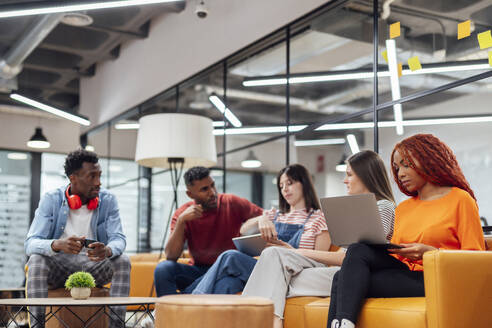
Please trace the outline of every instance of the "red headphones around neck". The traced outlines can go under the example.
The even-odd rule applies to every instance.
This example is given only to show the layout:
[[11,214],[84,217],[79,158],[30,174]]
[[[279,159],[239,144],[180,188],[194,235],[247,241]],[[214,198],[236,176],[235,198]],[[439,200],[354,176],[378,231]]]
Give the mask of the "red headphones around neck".
[[[65,195],[67,199],[69,208],[75,210],[81,208],[82,204],[82,202],[79,196],[75,194],[71,195],[70,196],[69,192],[71,185],[69,185],[66,190]],[[95,196],[95,198],[90,199],[87,204],[87,208],[90,210],[95,210],[98,206],[99,202],[99,198]]]

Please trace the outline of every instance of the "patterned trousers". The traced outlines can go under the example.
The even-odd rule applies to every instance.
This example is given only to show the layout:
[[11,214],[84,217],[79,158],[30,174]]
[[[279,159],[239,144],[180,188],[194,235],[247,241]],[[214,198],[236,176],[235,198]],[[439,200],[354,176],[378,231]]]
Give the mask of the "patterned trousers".
[[[111,297],[128,297],[130,286],[130,271],[131,267],[129,258],[124,254],[112,259],[106,259],[100,262],[94,262],[89,260],[86,254],[70,254],[60,253],[50,257],[37,254],[31,255],[28,262],[27,293],[27,298],[44,298],[48,297],[48,289],[54,289],[64,287],[64,284],[69,275],[77,271],[85,271],[92,274],[96,282],[96,287],[101,287],[111,281],[110,294]],[[126,306],[116,306],[111,308],[111,314],[110,327],[118,328],[125,327],[124,323],[126,311]],[[45,307],[29,307],[32,314],[29,319],[32,328],[40,328],[44,327],[45,317]]]

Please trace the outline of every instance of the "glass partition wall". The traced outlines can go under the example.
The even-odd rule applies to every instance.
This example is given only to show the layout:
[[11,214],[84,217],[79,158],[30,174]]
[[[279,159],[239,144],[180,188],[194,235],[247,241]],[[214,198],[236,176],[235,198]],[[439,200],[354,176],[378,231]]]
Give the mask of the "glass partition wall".
[[[446,2],[445,7],[429,1],[395,1],[387,12],[377,2],[366,0],[332,1],[196,74],[97,128],[89,131],[84,136],[104,160],[105,185],[118,195],[130,251],[159,251],[169,233],[168,222],[173,196],[169,171],[143,168],[133,163],[138,119],[143,116],[155,113],[187,113],[209,117],[214,122],[218,161],[212,172],[219,192],[233,193],[246,198],[265,208],[278,205],[277,172],[290,163],[299,163],[307,167],[311,173],[319,196],[345,195],[343,164],[348,156],[360,149],[370,149],[379,152],[389,168],[389,157],[395,142],[416,133],[433,133],[451,146],[476,194],[484,222],[492,220],[492,209],[488,204],[491,157],[490,139],[492,70],[488,60],[491,48],[480,49],[476,34],[491,30],[491,4],[476,11],[472,5],[478,1]],[[458,23],[472,19],[470,36],[458,39]],[[223,115],[210,99],[214,96],[228,107],[231,114]],[[178,206],[188,201],[182,180],[178,188]],[[395,196],[399,202],[406,198],[394,187]]]
[[22,286],[24,279],[24,264],[26,259],[23,242],[29,227],[29,213],[31,198],[30,186],[32,177],[31,166],[31,154],[23,152],[0,150],[0,233],[2,238],[0,240],[0,279],[2,288],[15,287]]
[[[288,164],[300,163],[310,170],[319,197],[346,194],[343,182],[345,159],[359,149],[372,149],[379,153],[389,168],[389,158],[394,145],[404,138],[417,133],[433,133],[452,148],[476,195],[484,226],[492,224],[491,184],[492,149],[489,142],[492,120],[492,61],[492,47],[479,42],[478,34],[492,30],[492,4],[482,0],[448,1],[399,0],[383,10],[382,1],[358,0],[334,0],[281,28],[116,117],[84,133],[81,137],[81,145],[97,152],[103,170],[102,185],[117,196],[129,253],[161,250],[169,233],[169,221],[174,196],[169,170],[141,167],[134,162],[138,122],[142,116],[158,113],[185,113],[206,116],[213,120],[218,160],[211,172],[219,192],[232,193],[248,199],[266,209],[278,206],[277,172]],[[0,268],[12,268],[9,275],[0,269],[4,287],[16,287],[22,284],[25,259],[22,242],[39,201],[39,194],[69,182],[63,171],[64,154],[40,153],[0,149],[0,230],[4,238],[0,243]],[[182,179],[178,187],[178,207],[189,200]],[[224,116],[215,103],[220,100],[231,112]],[[398,203],[406,198],[392,185]],[[458,25],[468,20],[470,24],[458,34]]]

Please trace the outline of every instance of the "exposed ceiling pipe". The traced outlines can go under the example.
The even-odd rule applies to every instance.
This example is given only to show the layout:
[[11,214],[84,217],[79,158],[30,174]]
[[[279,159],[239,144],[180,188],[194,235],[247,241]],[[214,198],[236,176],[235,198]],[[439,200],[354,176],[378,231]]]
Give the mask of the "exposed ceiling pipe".
[[[347,89],[346,91],[337,93],[326,97],[319,100],[317,102],[319,105],[319,111],[326,114],[337,113],[351,113],[360,110],[360,107],[355,107],[344,105],[354,101],[366,98],[370,98],[373,94],[374,91],[372,83],[364,83],[355,87]],[[379,93],[384,93],[389,91],[389,84],[385,82],[380,82],[379,87]]]
[[382,6],[383,10],[381,14],[381,19],[386,20],[390,15],[391,11],[390,7],[391,3],[395,1],[396,0],[386,0],[383,4]]
[[[233,89],[227,89],[227,94],[228,98],[236,98],[268,103],[283,105],[285,104],[285,96],[276,95],[265,93],[256,92]],[[318,111],[317,104],[313,101],[300,98],[292,97],[290,99],[290,104],[310,111]],[[204,85],[207,94],[215,93],[220,94],[223,92],[223,87],[212,86],[210,85]]]
[[21,36],[0,61],[0,78],[7,79],[11,79],[18,75],[22,70],[22,63],[27,57],[57,25],[64,15],[63,13],[57,13],[43,16],[35,21],[27,31]]

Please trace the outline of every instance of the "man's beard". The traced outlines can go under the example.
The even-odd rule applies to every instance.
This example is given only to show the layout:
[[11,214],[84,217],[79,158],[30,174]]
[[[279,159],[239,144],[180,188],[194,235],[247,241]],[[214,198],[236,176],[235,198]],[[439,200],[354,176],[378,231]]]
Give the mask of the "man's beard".
[[200,203],[204,211],[214,209],[218,208],[217,207],[217,198],[214,198],[216,199],[212,202],[204,202]]

